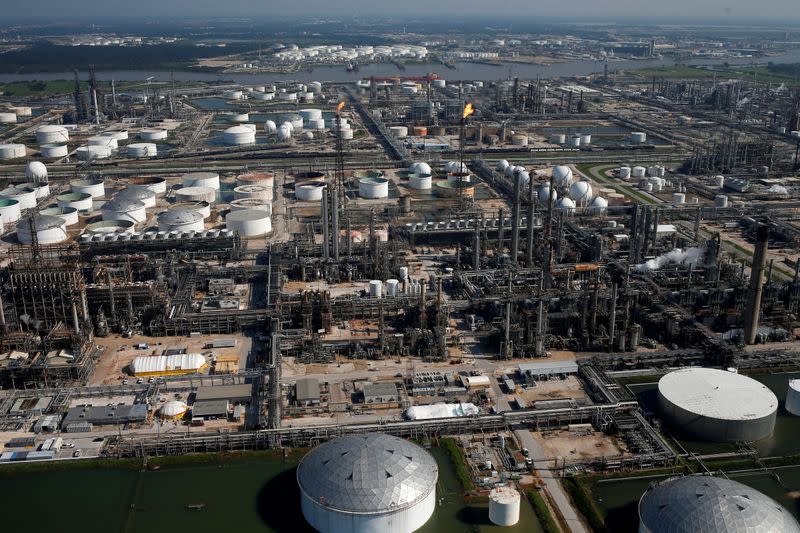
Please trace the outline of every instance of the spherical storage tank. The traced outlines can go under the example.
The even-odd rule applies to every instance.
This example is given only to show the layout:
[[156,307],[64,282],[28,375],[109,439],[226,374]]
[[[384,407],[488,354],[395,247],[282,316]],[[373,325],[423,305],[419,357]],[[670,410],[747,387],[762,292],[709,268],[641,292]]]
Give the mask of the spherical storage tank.
[[393,436],[372,433],[339,437],[317,447],[306,455],[297,468],[297,479],[300,490],[303,515],[311,526],[324,533],[353,533],[358,532],[381,533],[409,533],[422,527],[434,512],[436,505],[437,464],[429,453],[417,445]]
[[569,197],[577,203],[579,204],[588,202],[592,196],[592,189],[589,183],[584,181],[580,181],[572,184],[569,190]]
[[489,497],[489,518],[492,523],[501,526],[513,526],[519,521],[520,507],[520,495],[518,491],[511,487],[497,487],[491,490]]
[[56,198],[58,207],[72,207],[80,211],[91,211],[93,203],[91,194],[85,193],[77,193],[73,192],[57,196]]
[[269,135],[276,133],[277,129],[277,126],[275,122],[271,120],[267,120],[264,124],[264,128],[265,132]]
[[46,166],[42,163],[38,161],[33,161],[26,164],[25,175],[27,180],[34,182],[46,182],[48,177],[48,172]]
[[246,209],[229,212],[225,219],[227,229],[233,231],[238,232],[241,237],[246,238],[264,236],[272,231],[270,214],[266,211],[253,209]]
[[246,144],[254,144],[256,141],[256,133],[252,130],[244,126],[233,126],[222,132],[222,140],[226,145],[235,146]]
[[204,231],[203,215],[197,211],[183,210],[171,210],[160,213],[157,218],[158,224],[159,231]]
[[759,491],[733,480],[704,475],[671,478],[650,485],[639,501],[638,510],[640,523],[638,533],[800,533],[800,526],[788,509]]
[[363,198],[371,199],[384,198],[388,197],[388,179],[381,177],[367,177],[359,179],[359,195]]
[[181,176],[181,183],[183,187],[208,187],[216,190],[220,189],[220,177],[218,173],[210,172],[195,172],[193,173],[188,173]]
[[120,191],[115,196],[115,198],[121,198],[138,200],[144,204],[146,208],[151,208],[156,206],[156,194],[151,190],[145,186],[131,185]]
[[549,204],[551,195],[552,193],[553,202],[557,201],[558,195],[557,191],[553,190],[551,192],[550,183],[544,183],[538,187],[536,192],[538,200],[540,204]]
[[18,221],[21,216],[21,208],[19,200],[12,198],[0,198],[0,221],[3,224],[7,224]]
[[211,203],[214,203],[216,196],[216,190],[210,187],[202,186],[191,186],[187,187],[183,187],[175,191],[176,202],[198,202],[203,201]]
[[88,194],[93,198],[101,198],[105,196],[104,179],[102,178],[80,178],[70,182],[70,190],[76,194]]
[[587,209],[589,213],[598,215],[603,214],[606,212],[608,205],[608,201],[602,197],[597,196],[588,203]]
[[717,442],[752,442],[766,437],[773,432],[779,402],[774,393],[764,385],[753,379],[737,373],[707,368],[685,368],[668,373],[658,381],[658,400],[661,413],[670,424],[692,438]]
[[574,201],[569,198],[565,197],[557,201],[555,205],[555,209],[562,210],[568,214],[573,214],[575,210],[576,205]]
[[[789,381],[786,395],[785,406],[786,410],[793,415],[800,416],[800,379],[793,379]],[[2,211],[0,211],[0,218],[2,218]]]
[[101,209],[101,213],[103,221],[114,220],[127,220],[135,223],[142,222],[146,219],[146,211],[145,204],[139,200],[126,198],[116,198],[104,204]]
[[552,171],[554,182],[557,187],[568,187],[572,184],[573,178],[572,170],[567,166],[563,165],[559,165],[554,167]]
[[66,143],[69,139],[69,133],[67,129],[62,126],[56,125],[44,125],[36,130],[36,138],[37,144],[43,145],[44,144],[57,144]]
[[27,152],[26,148],[24,144],[10,143],[12,144],[0,144],[0,159],[13,159],[25,157]]
[[67,239],[68,235],[66,227],[66,223],[63,218],[57,216],[41,215],[23,218],[18,221],[16,227],[18,241],[23,244],[29,244],[33,242],[32,234],[35,232],[39,244],[52,244],[62,242]]

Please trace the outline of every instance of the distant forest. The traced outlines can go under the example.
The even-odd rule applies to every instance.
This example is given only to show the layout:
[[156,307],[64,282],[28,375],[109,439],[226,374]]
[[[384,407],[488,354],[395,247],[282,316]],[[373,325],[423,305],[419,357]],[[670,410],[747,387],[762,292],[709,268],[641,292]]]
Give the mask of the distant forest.
[[85,70],[92,64],[98,70],[154,70],[187,69],[198,58],[221,56],[257,49],[257,44],[249,43],[232,43],[223,48],[210,46],[200,47],[184,43],[124,47],[116,46],[60,46],[47,43],[41,43],[22,49],[9,52],[0,56],[0,73],[66,72],[76,69]]
[[800,63],[782,64],[777,64],[770,61],[767,66],[768,69],[771,73],[784,75],[787,76],[800,76]]

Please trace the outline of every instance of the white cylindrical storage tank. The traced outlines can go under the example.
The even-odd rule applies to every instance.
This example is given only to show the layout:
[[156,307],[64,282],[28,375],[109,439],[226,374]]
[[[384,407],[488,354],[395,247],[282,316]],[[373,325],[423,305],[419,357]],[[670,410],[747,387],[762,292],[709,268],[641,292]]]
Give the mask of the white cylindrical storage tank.
[[32,182],[38,183],[47,182],[48,174],[46,166],[42,163],[38,161],[31,161],[26,165],[25,172],[26,179]]
[[277,126],[275,122],[271,120],[267,120],[264,124],[264,128],[265,132],[269,135],[276,133],[277,129]]
[[431,175],[427,175],[419,174],[414,173],[409,175],[409,188],[419,190],[426,190],[431,189],[432,185],[432,179]]
[[7,227],[8,224],[15,222],[21,218],[21,205],[18,199],[14,198],[0,197],[0,222]]
[[151,177],[141,177],[132,179],[129,186],[135,188],[144,188],[151,191],[158,196],[165,194],[167,189],[167,183],[165,178],[159,177]]
[[10,187],[0,192],[0,196],[17,200],[19,204],[19,208],[22,210],[35,208],[37,204],[37,195],[35,189],[28,187],[22,188],[14,187]]
[[225,144],[234,146],[237,145],[241,145],[254,144],[256,141],[255,132],[248,128],[243,126],[235,126],[225,129],[222,136]]
[[618,171],[618,175],[620,179],[626,180],[630,179],[631,175],[631,168],[626,166],[622,166],[624,167],[620,167]]
[[231,211],[236,211],[246,209],[264,210],[271,215],[272,213],[272,204],[268,201],[255,198],[242,198],[240,199],[236,199],[230,202],[229,206]]
[[84,194],[88,194],[93,198],[101,198],[105,196],[104,179],[99,177],[97,178],[82,178],[74,180],[70,182],[70,189],[73,193]]
[[32,108],[29,106],[17,106],[11,109],[15,112],[18,117],[28,117],[32,116]]
[[569,138],[567,145],[571,147],[580,147],[581,145],[581,137],[578,135],[574,135]]
[[230,116],[230,120],[231,122],[240,123],[245,123],[250,121],[249,113],[235,113]]
[[519,146],[527,146],[529,142],[528,136],[524,134],[512,134],[511,139],[512,145]]
[[800,379],[793,379],[789,381],[786,396],[785,405],[786,411],[794,415],[800,416]]
[[88,224],[85,229],[85,234],[90,235],[106,235],[115,233],[118,234],[126,234],[133,233],[135,228],[135,222],[131,220],[104,220]]
[[182,210],[195,211],[201,214],[204,219],[209,217],[211,212],[210,203],[202,201],[204,202],[182,202],[174,204],[167,209],[170,211],[180,211]]
[[645,132],[631,132],[629,138],[630,142],[633,143],[643,143],[645,142],[647,137]]
[[246,209],[244,210],[231,211],[225,218],[226,226],[227,230],[238,232],[242,238],[260,237],[272,232],[271,219],[271,215],[265,211],[254,209]]
[[391,126],[389,129],[390,133],[396,138],[401,139],[408,137],[408,128],[405,126]]
[[27,152],[26,148],[24,144],[13,143],[9,144],[0,144],[0,159],[13,159],[25,157]]
[[519,521],[520,509],[520,495],[518,491],[511,487],[497,487],[491,490],[489,497],[489,519],[493,524],[501,526],[513,526]]
[[728,196],[726,195],[716,195],[715,198],[715,202],[714,204],[716,208],[727,208],[728,206]]
[[581,145],[587,145],[591,144],[592,140],[592,138],[591,134],[587,134],[583,133],[585,134],[580,134],[580,141]]
[[677,204],[684,204],[686,200],[686,198],[685,193],[677,193],[677,192],[672,194],[672,203]]
[[0,124],[11,124],[17,122],[17,114],[13,112],[0,112]]
[[38,243],[43,245],[59,243],[65,241],[68,237],[66,223],[63,218],[57,216],[41,215],[37,215],[32,217],[27,217],[19,220],[16,225],[17,235],[18,241],[23,244],[30,244],[34,241],[32,237],[34,230]]
[[403,266],[399,268],[399,276],[401,281],[407,280],[408,276],[408,267],[404,266]]
[[139,134],[139,138],[145,141],[149,141],[166,140],[168,136],[167,130],[161,129],[142,129]]
[[91,211],[93,205],[92,196],[87,193],[77,193],[73,192],[57,196],[56,198],[58,207],[72,207],[80,211]]
[[322,119],[323,115],[321,109],[313,108],[307,108],[301,109],[298,112],[302,118],[306,121],[314,119]]
[[145,221],[146,217],[146,209],[144,203],[135,199],[119,198],[115,198],[110,201],[105,203],[101,208],[101,216],[104,221],[115,220],[128,220],[137,223]]
[[295,185],[295,196],[298,201],[318,201],[322,199],[325,184],[319,183],[313,183],[311,184]]
[[661,413],[667,422],[684,434],[693,438],[717,442],[753,442],[769,436],[773,432],[778,408],[778,399],[769,388],[753,379],[738,373],[707,368],[695,367],[673,371],[660,378],[658,385],[658,400]]
[[566,142],[566,135],[564,134],[554,134],[549,136],[549,142],[552,144],[565,144]]
[[256,184],[270,188],[274,188],[274,173],[268,171],[266,172],[255,172],[238,175],[236,179],[236,186],[245,185]]
[[108,135],[99,135],[97,136],[93,136],[88,138],[87,143],[90,146],[103,146],[107,147],[112,150],[118,149],[118,142],[116,138],[112,136]]
[[568,166],[562,165],[553,167],[552,174],[554,181],[556,187],[568,187],[572,184],[573,180],[573,176],[572,171]]
[[223,92],[223,96],[225,99],[236,100],[241,100],[244,96],[244,95],[243,91],[239,90],[229,90]]
[[17,184],[13,187],[22,190],[34,190],[36,199],[40,200],[49,196],[50,194],[50,188],[48,183],[38,183],[31,182],[27,183]]
[[69,141],[69,133],[67,129],[62,126],[56,125],[44,125],[36,130],[36,138],[37,144],[43,145],[44,144],[63,144]]
[[369,296],[373,298],[382,298],[382,290],[383,284],[381,280],[371,280],[369,283]]
[[81,146],[74,152],[79,160],[100,159],[104,159],[111,156],[111,148],[107,146],[97,145],[91,145],[87,146]]
[[647,176],[652,177],[657,177],[658,175],[659,169],[658,171],[658,166],[653,165],[648,167],[647,168]]
[[261,185],[257,183],[252,183],[245,185],[241,185],[234,188],[234,199],[239,199],[252,198],[261,200],[269,203],[273,198],[273,188],[265,185]]
[[339,130],[342,140],[352,140],[354,136],[354,134],[353,130],[348,128],[346,129],[343,128]]
[[399,287],[400,282],[396,279],[387,279],[386,284],[386,293],[387,297],[394,297],[398,296],[400,292]]
[[434,79],[433,81],[432,79],[432,84],[435,88],[439,88],[442,89],[446,87],[446,80],[442,79]]
[[61,217],[65,222],[67,226],[76,225],[79,221],[79,214],[78,209],[71,207],[49,207],[41,210],[40,215],[56,216]]
[[159,214],[157,218],[158,227],[160,231],[204,231],[204,226],[203,217],[198,211],[184,210],[169,210]]
[[724,186],[725,179],[723,175],[718,175],[714,177],[714,182],[715,186],[720,187],[720,188]]
[[199,202],[204,201],[213,204],[216,199],[216,190],[210,187],[202,186],[191,186],[187,187],[183,187],[175,191],[175,199],[179,202]]
[[156,206],[156,194],[146,186],[131,185],[126,188],[118,192],[115,196],[115,198],[135,199],[141,202],[145,205],[145,208],[151,208]]
[[634,166],[631,171],[631,173],[632,177],[637,178],[641,178],[645,177],[646,173],[646,168],[642,166]]
[[313,528],[321,532],[410,533],[422,527],[428,520],[436,508],[436,485],[438,478],[438,468],[435,459],[420,446],[394,436],[374,433],[337,437],[315,448],[304,457],[297,469],[297,480],[301,495],[301,506],[304,517]]
[[69,149],[67,145],[49,144],[45,144],[40,146],[40,153],[41,157],[48,158],[60,158],[65,157],[69,154]]
[[388,183],[388,179],[381,177],[368,177],[359,179],[359,195],[363,198],[371,199],[384,198],[388,197],[389,188]]
[[149,157],[153,157],[157,156],[157,145],[154,143],[133,143],[127,146],[127,153],[128,157],[137,158]]
[[193,173],[188,173],[181,176],[181,183],[183,187],[207,187],[216,190],[220,190],[220,177],[218,173],[210,172],[195,172]]
[[118,141],[127,140],[129,139],[129,134],[127,130],[123,130],[119,131],[107,132],[107,135],[109,135],[113,137]]

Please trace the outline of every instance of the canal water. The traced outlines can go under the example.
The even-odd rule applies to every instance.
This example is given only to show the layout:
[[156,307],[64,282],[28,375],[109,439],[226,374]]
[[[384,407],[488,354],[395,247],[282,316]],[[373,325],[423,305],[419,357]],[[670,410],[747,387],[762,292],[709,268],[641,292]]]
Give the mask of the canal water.
[[[179,82],[192,81],[229,81],[242,84],[269,83],[287,80],[306,82],[314,80],[336,82],[354,81],[372,76],[423,76],[432,72],[448,80],[483,80],[487,81],[517,77],[528,79],[579,76],[602,72],[605,67],[605,61],[589,60],[576,60],[567,62],[544,65],[509,63],[489,64],[467,62],[455,64],[453,69],[437,64],[408,65],[402,71],[392,64],[383,63],[364,65],[356,72],[347,72],[342,65],[320,66],[294,73],[211,73],[184,71],[174,71],[174,79]],[[696,59],[681,61],[680,64],[697,65],[742,65],[774,63],[791,63],[800,62],[800,48],[773,57],[757,58]],[[166,71],[149,71],[122,70],[118,71],[102,71],[95,73],[98,79],[106,81],[143,81],[151,76],[156,81],[169,81],[173,73]],[[0,73],[0,82],[39,80],[72,80],[73,72],[20,73]],[[676,61],[671,58],[640,60],[624,60],[614,59],[609,61],[609,69],[626,69],[651,68],[676,65]],[[79,73],[83,80],[88,73]]]
[[[227,531],[246,532],[304,533],[313,531],[303,519],[295,476],[296,463],[270,458],[236,458],[219,464],[170,467],[145,471],[89,469],[71,469],[36,472],[17,472],[0,470],[0,500],[6,510],[2,528],[7,531],[48,532],[54,528],[88,533],[99,532],[150,533],[156,531],[191,531],[195,533]],[[512,528],[500,528],[489,524],[487,503],[470,504],[464,502],[454,468],[446,452],[434,447],[431,451],[439,464],[438,505],[431,520],[419,531],[423,533],[538,533],[542,530],[531,506],[523,499],[520,522]],[[203,511],[188,510],[186,505],[205,504]]]

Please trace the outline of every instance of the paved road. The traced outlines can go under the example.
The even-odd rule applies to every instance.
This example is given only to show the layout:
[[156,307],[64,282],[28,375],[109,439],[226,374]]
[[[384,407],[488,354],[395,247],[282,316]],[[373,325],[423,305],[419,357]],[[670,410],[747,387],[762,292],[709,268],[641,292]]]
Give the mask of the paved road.
[[558,477],[554,475],[549,465],[552,461],[543,458],[544,454],[541,448],[529,430],[515,430],[514,432],[521,445],[528,448],[533,459],[536,473],[542,479],[554,505],[563,517],[571,533],[588,533],[587,529],[576,513]]

